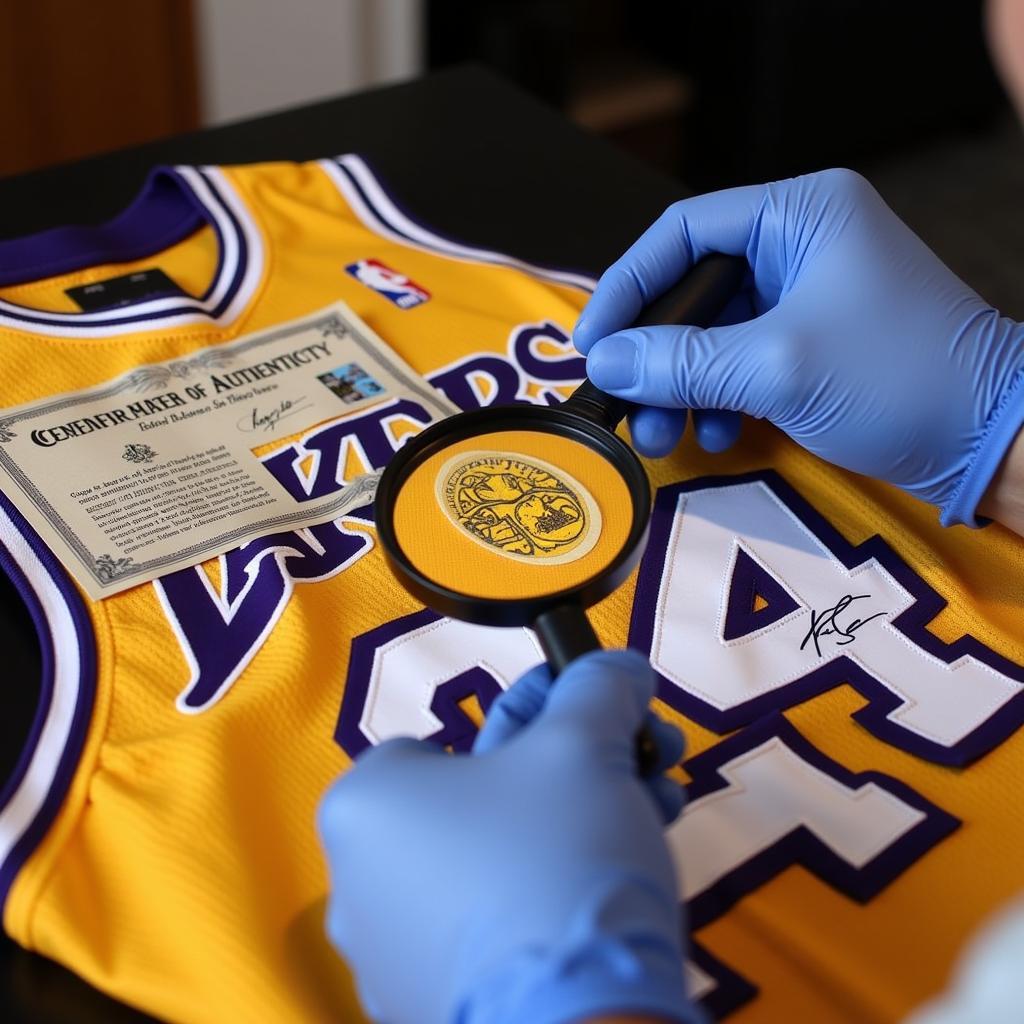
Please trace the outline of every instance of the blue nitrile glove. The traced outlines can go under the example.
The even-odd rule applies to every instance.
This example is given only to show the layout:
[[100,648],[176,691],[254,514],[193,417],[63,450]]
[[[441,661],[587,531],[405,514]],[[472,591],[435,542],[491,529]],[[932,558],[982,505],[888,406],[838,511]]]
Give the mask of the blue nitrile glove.
[[[333,882],[326,926],[331,939],[353,968],[364,1005],[373,1018],[393,1024],[559,1024],[603,1013],[630,1011],[688,1023],[705,1019],[686,999],[683,978],[683,921],[673,866],[662,829],[680,813],[683,790],[661,773],[683,755],[682,734],[646,711],[654,690],[653,670],[637,652],[602,650],[577,659],[552,685],[547,667],[533,669],[495,703],[470,755],[450,755],[425,742],[397,738],[366,752],[328,794],[320,809],[320,828]],[[641,780],[635,775],[634,734],[646,718],[660,754],[656,776]]]
[[[724,447],[735,434],[735,412],[770,420],[811,452],[849,469],[883,479],[940,508],[942,524],[975,524],[975,508],[1024,421],[1024,328],[1001,315],[962,282],[904,225],[863,178],[848,170],[831,170],[775,183],[737,188],[674,203],[603,276],[575,331],[576,348],[588,355],[588,375],[598,387],[647,406],[632,418],[634,443],[646,454],[666,454],[681,436],[686,409],[734,411],[696,415],[698,439],[709,449]],[[705,330],[670,326],[625,330],[643,306],[674,283],[701,256],[714,251],[746,256],[750,267],[748,320]]]

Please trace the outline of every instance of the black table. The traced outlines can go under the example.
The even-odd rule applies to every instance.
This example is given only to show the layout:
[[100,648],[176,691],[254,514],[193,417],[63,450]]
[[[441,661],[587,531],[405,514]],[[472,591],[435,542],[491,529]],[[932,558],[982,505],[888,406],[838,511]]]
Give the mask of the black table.
[[[557,114],[484,70],[470,66],[446,71],[412,83],[312,105],[0,181],[0,238],[11,238],[64,224],[102,222],[131,201],[155,163],[226,164],[285,159],[305,160],[354,151],[366,156],[403,205],[444,234],[539,263],[596,273],[616,257],[656,214],[687,190],[670,179],[572,127]],[[67,971],[2,939],[0,943],[0,1018],[9,1024],[93,1024],[136,1024],[151,1019],[102,996]],[[16,755],[34,709],[38,660],[31,625],[6,580],[0,580],[0,650],[4,667],[4,709],[0,717],[0,784]]]

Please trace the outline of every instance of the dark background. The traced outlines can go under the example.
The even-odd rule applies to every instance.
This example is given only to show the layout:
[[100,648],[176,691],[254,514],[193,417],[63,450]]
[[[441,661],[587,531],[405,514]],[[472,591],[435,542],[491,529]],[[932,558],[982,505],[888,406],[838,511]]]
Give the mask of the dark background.
[[700,191],[784,177],[838,165],[864,172],[899,214],[971,285],[1009,316],[1024,320],[1024,227],[1024,149],[1020,129],[992,66],[986,43],[983,0],[827,0],[686,0],[658,3],[623,0],[445,0],[428,6],[427,47],[432,67],[467,58],[478,59],[563,112],[571,120]]
[[583,124],[648,157],[700,190],[797,174],[831,164],[852,164],[917,145],[923,140],[971,133],[988,125],[1003,101],[984,45],[981,2],[938,3],[926,0],[745,0],[650,3],[607,0],[450,0],[429,5],[427,49],[433,67],[468,58],[479,59]]

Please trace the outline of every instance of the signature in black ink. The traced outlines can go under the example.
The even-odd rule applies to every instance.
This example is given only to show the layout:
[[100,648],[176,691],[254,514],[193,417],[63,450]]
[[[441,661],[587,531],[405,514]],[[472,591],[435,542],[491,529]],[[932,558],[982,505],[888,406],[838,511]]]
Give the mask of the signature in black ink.
[[242,418],[238,424],[239,429],[248,432],[252,432],[261,430],[265,432],[272,431],[281,420],[310,408],[309,404],[302,404],[303,398],[296,401],[284,399],[274,408],[266,411],[260,411],[254,406],[249,415]]
[[819,612],[811,610],[811,625],[800,646],[800,650],[804,649],[808,642],[813,640],[816,653],[821,656],[820,638],[830,635],[838,637],[835,642],[837,646],[849,644],[856,639],[856,631],[874,619],[886,615],[886,612],[878,612],[863,619],[855,618],[842,625],[838,619],[854,601],[869,598],[871,595],[845,595],[832,607]]

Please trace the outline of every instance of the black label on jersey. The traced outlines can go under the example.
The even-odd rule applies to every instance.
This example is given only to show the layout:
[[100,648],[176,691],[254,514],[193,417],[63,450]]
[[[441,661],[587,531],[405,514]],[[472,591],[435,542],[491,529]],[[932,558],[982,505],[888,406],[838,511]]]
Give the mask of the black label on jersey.
[[186,294],[166,273],[156,267],[104,280],[66,289],[65,294],[75,302],[83,312],[90,312],[119,307],[150,299],[169,296],[182,296]]

